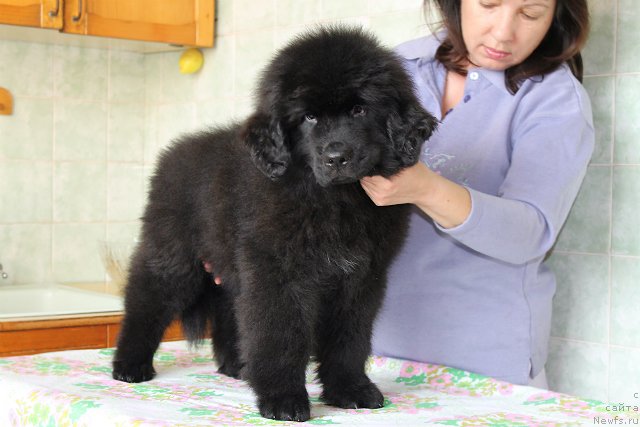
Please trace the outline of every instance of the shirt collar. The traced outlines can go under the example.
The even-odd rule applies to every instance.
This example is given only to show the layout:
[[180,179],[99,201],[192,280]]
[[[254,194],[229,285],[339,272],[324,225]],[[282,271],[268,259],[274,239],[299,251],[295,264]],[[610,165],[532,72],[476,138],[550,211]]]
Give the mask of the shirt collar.
[[494,86],[507,94],[512,95],[508,89],[505,83],[505,75],[504,71],[491,70],[487,69],[479,68],[471,69],[470,68],[469,72],[475,71],[488,81]]
[[[430,63],[435,61],[435,54],[442,41],[446,36],[446,32],[442,31],[434,34],[405,42],[396,47],[396,51],[399,55],[408,60],[419,60],[423,63]],[[480,68],[475,68],[469,71],[475,71],[497,88],[511,95],[505,84],[505,75],[504,71],[491,70]]]

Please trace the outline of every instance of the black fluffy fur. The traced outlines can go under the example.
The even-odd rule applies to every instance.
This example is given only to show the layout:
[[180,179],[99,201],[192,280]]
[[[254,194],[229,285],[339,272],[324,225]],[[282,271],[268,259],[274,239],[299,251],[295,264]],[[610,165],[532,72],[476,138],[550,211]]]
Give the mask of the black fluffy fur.
[[[187,338],[198,341],[210,325],[213,332],[213,345],[220,372],[233,377],[246,379],[256,393],[261,414],[271,419],[306,421],[311,415],[305,383],[305,370],[311,354],[316,356],[319,366],[317,373],[323,385],[322,399],[328,404],[346,408],[377,408],[383,406],[383,396],[363,371],[369,353],[372,325],[384,294],[387,266],[404,239],[409,206],[376,207],[364,192],[357,180],[370,175],[390,176],[418,161],[421,144],[435,128],[435,119],[420,107],[400,59],[359,28],[322,27],[299,37],[277,53],[263,73],[257,93],[255,111],[246,121],[229,127],[183,137],[162,154],[153,177],[140,242],[132,258],[125,298],[126,312],[113,365],[113,378],[129,382],[149,381],[155,374],[151,361],[166,328],[174,318],[181,318]],[[224,286],[213,286],[211,275],[203,269],[202,259],[212,262]]]

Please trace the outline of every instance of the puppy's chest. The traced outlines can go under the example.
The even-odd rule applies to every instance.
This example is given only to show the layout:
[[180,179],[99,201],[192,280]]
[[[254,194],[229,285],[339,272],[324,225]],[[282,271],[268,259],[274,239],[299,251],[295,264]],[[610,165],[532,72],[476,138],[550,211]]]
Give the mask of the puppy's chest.
[[375,251],[386,240],[385,235],[393,230],[393,220],[383,213],[372,211],[368,209],[362,210],[346,207],[335,206],[330,209],[309,209],[304,212],[298,212],[297,221],[292,218],[287,239],[285,240],[289,250],[285,251],[291,259],[297,259],[301,264],[309,266],[317,266],[320,274],[335,274],[339,275],[352,274],[369,268]]

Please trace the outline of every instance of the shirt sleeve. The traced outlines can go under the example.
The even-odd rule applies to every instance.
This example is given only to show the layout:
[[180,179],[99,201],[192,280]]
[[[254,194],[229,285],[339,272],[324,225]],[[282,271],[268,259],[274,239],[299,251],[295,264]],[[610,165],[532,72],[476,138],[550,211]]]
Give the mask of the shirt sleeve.
[[483,193],[468,187],[472,202],[472,209],[466,221],[459,226],[446,229],[436,224],[439,230],[451,236],[470,248],[483,254],[513,264],[522,264],[543,256],[552,247],[578,193],[594,148],[594,134],[591,109],[588,97],[582,86],[571,77],[565,75],[558,84],[549,83],[548,89],[537,94],[532,91],[524,96],[513,120],[511,164],[497,195]]

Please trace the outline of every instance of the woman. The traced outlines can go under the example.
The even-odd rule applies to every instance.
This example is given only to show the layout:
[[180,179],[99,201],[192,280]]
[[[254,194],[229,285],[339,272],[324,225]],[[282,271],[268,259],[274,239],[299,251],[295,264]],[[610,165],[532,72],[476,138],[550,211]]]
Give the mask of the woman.
[[585,42],[588,29],[587,0],[431,0],[441,13],[445,30],[439,34],[406,43],[397,48],[415,82],[416,89],[425,107],[441,119],[440,127],[425,145],[420,163],[387,180],[381,176],[363,178],[361,185],[376,205],[415,204],[408,241],[389,272],[387,297],[375,327],[373,350],[377,354],[448,365],[515,383],[546,387],[544,365],[546,361],[555,279],[543,262],[546,254],[552,247],[581,185],[595,142],[589,98],[580,83],[582,67],[579,52]]

